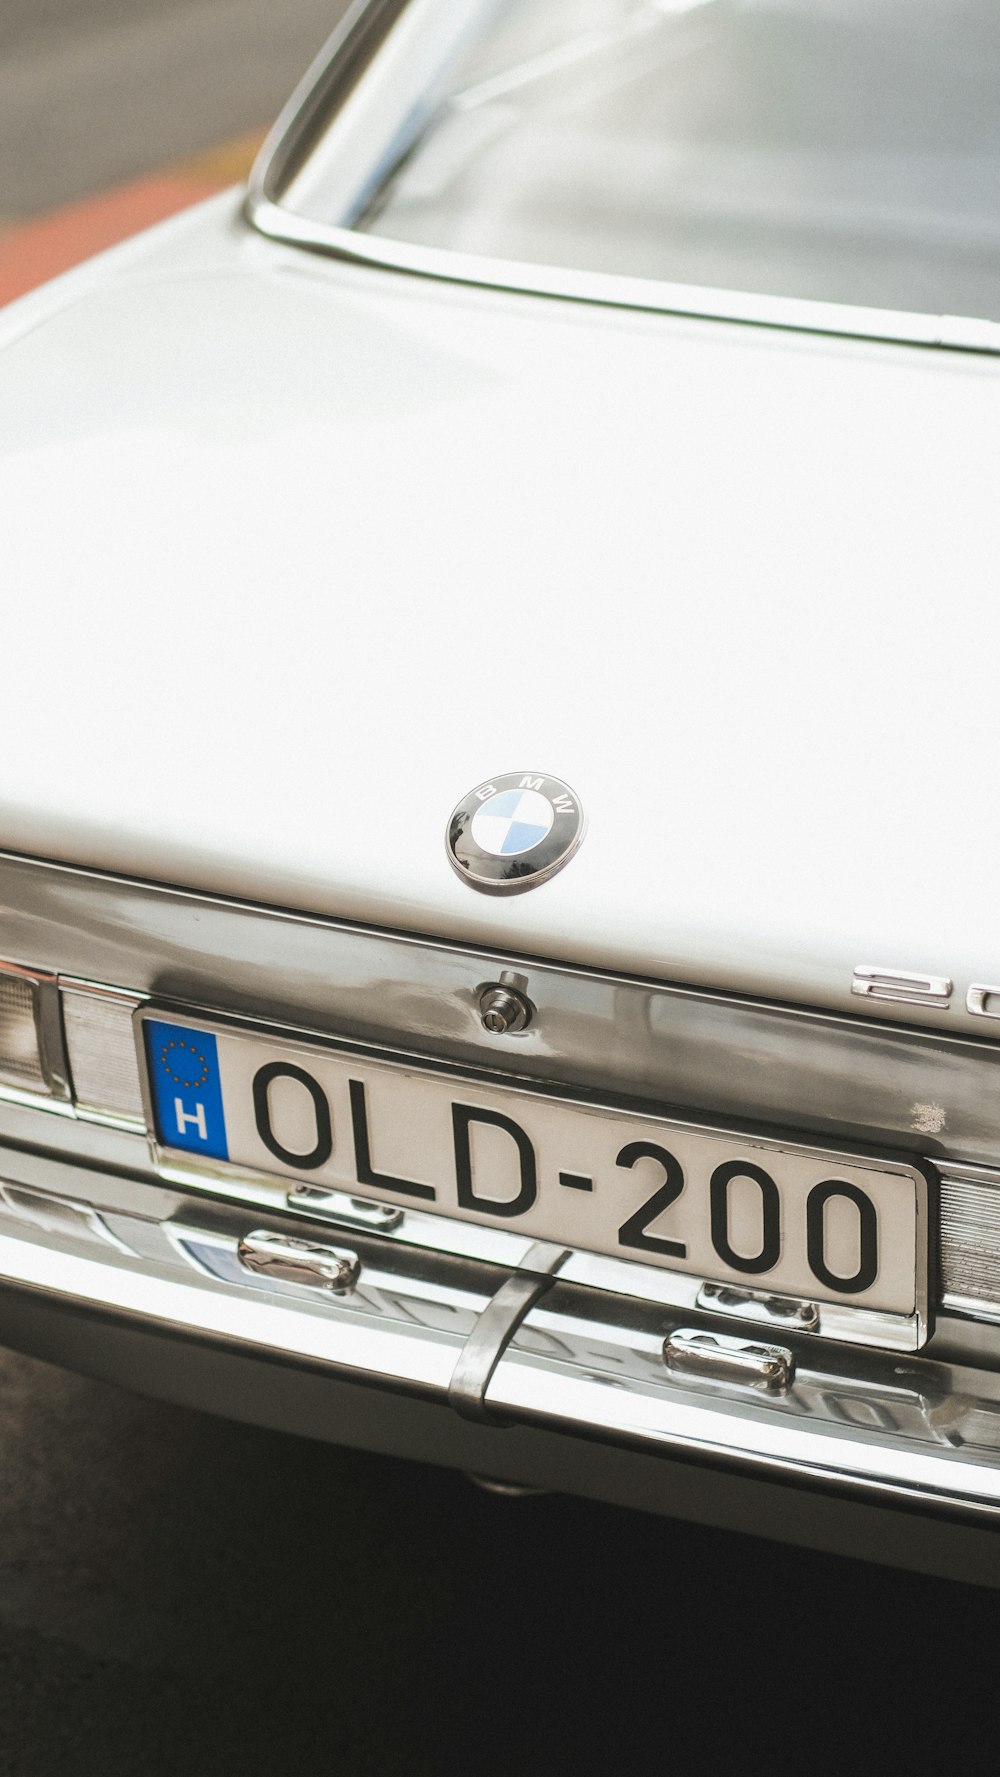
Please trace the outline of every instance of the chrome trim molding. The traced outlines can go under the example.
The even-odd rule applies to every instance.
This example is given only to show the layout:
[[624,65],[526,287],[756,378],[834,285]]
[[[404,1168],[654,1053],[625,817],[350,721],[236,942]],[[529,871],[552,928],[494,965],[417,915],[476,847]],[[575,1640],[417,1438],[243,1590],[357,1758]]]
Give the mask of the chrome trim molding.
[[705,1311],[767,1326],[772,1330],[784,1329],[789,1332],[815,1332],[819,1330],[821,1321],[819,1304],[801,1299],[774,1295],[765,1292],[739,1288],[729,1284],[704,1283],[698,1293],[695,1306]]
[[[672,1377],[663,1358],[664,1341],[705,1354],[704,1329],[683,1320],[664,1328],[662,1310],[594,1294],[564,1281],[558,1248],[528,1255],[528,1265],[503,1271],[436,1255],[433,1262],[378,1235],[358,1235],[356,1287],[341,1297],[286,1279],[246,1272],[238,1248],[252,1225],[242,1209],[138,1193],[133,1211],[111,1206],[124,1185],[89,1167],[51,1167],[31,1153],[0,1149],[0,1172],[10,1197],[0,1195],[0,1281],[7,1288],[143,1330],[196,1341],[206,1350],[265,1355],[335,1380],[422,1398],[446,1411],[459,1409],[632,1450],[800,1482],[1000,1524],[1000,1379],[966,1367],[872,1352],[847,1354],[791,1335],[772,1353],[755,1338],[713,1333],[719,1351],[747,1359],[730,1373],[711,1361],[711,1376]],[[40,1171],[59,1191],[37,1188]],[[285,1222],[269,1231],[284,1239]]]
[[289,1209],[299,1211],[314,1218],[319,1217],[347,1227],[361,1228],[376,1232],[392,1232],[400,1229],[405,1222],[406,1212],[397,1206],[350,1196],[346,1193],[302,1185],[288,1192],[286,1200]]
[[795,1375],[795,1358],[789,1349],[698,1329],[677,1328],[665,1339],[663,1355],[666,1368],[673,1376],[738,1388],[744,1387],[772,1394],[786,1394]]
[[994,1019],[1000,1019],[1000,986],[980,984],[971,984],[967,991],[966,1002],[967,1010],[974,1015]]
[[948,1008],[953,989],[953,982],[949,978],[865,965],[860,965],[854,969],[851,990],[853,994],[899,1004],[910,1004],[934,1006],[944,1010]]
[[89,1204],[74,1201],[34,1187],[0,1179],[0,1200],[17,1218],[35,1224],[48,1234],[55,1234],[102,1245],[109,1244],[126,1255],[131,1249],[115,1236],[101,1217]]
[[[403,155],[422,116],[418,93],[399,91],[401,117],[373,123],[364,104],[383,77],[375,64],[404,13],[419,14],[416,28],[432,30],[434,15],[442,13],[441,0],[376,0],[353,5],[286,105],[264,143],[251,172],[244,213],[250,225],[269,239],[324,253],[345,262],[455,284],[627,309],[815,334],[861,338],[908,345],[987,354],[1000,354],[1000,323],[972,317],[937,316],[686,285],[636,277],[599,274],[436,249],[363,234],[351,225],[391,164]],[[330,189],[336,224],[312,220],[288,204],[289,189],[325,134],[327,161],[342,170]]]
[[436,249],[365,235],[356,230],[309,220],[267,195],[267,160],[255,166],[244,206],[245,219],[258,233],[277,242],[319,252],[345,263],[452,284],[633,311],[762,327],[778,331],[836,337],[985,355],[1000,355],[1000,323],[971,318],[929,315],[737,292],[630,277],[586,272]]
[[503,1283],[479,1317],[463,1348],[455,1367],[448,1390],[449,1405],[462,1417],[483,1422],[496,1418],[486,1403],[486,1392],[495,1370],[512,1338],[526,1316],[551,1286],[555,1275],[568,1255],[565,1251],[545,1243],[536,1243],[526,1253],[517,1272]]
[[295,1283],[339,1295],[352,1294],[360,1275],[360,1261],[356,1253],[295,1235],[255,1229],[242,1237],[237,1248],[238,1261],[247,1271],[270,1280]]
[[[891,1147],[938,1162],[944,1151],[957,1163],[992,1164],[1000,1159],[1000,1044],[957,1031],[914,1027],[873,1013],[851,1015],[567,965],[253,905],[0,853],[0,890],[6,947],[67,978],[114,983],[136,1001],[148,998],[288,1030],[306,1038],[416,1051],[435,1061],[501,1071],[504,1080],[610,1094],[696,1119],[740,1120],[805,1140]],[[505,967],[528,976],[539,1015],[503,1056],[480,1020],[479,994]]]
[[0,1083],[0,1103],[44,1112],[76,1121],[76,1110],[72,1103],[67,1100],[57,1099],[49,1095],[7,1085]]

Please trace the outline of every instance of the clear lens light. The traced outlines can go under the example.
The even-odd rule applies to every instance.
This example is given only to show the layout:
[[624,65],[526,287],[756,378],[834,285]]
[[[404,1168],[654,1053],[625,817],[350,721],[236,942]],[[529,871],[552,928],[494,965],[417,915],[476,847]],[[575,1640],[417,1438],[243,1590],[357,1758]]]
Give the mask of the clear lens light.
[[144,1121],[144,1114],[132,1017],[137,1000],[124,994],[106,993],[80,985],[63,987],[61,998],[65,1040],[71,1068],[76,1104],[85,1111]]
[[47,1091],[39,1050],[35,1012],[36,988],[34,983],[19,973],[7,973],[4,965],[0,963],[0,1081],[34,1091]]

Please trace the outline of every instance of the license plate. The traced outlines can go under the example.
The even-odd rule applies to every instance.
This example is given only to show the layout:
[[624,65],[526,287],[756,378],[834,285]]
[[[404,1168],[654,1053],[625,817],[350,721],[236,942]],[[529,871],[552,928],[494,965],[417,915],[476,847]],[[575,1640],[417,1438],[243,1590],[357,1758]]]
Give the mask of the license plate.
[[918,1168],[886,1158],[877,1161],[575,1100],[528,1088],[487,1083],[427,1064],[320,1046],[146,1009],[141,1017],[154,1134],[161,1147],[184,1155],[525,1234],[535,1239],[751,1288],[897,1315],[915,1315],[925,1290],[927,1262],[926,1181]]

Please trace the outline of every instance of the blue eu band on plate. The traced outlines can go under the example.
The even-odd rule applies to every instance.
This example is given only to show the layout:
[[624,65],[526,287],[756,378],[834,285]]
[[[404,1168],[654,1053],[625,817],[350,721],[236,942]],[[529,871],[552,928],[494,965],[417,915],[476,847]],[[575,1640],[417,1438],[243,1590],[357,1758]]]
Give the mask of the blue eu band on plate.
[[157,1135],[165,1145],[201,1154],[208,1158],[227,1160],[228,1152],[216,1039],[212,1032],[151,1019],[144,1024],[151,1090],[156,1114]]

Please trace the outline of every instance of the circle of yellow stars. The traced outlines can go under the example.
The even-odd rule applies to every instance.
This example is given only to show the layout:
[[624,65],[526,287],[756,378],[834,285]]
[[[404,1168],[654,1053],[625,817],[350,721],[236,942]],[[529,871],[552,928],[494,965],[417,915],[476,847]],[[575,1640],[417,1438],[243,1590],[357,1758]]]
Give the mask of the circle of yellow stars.
[[[161,1063],[171,1079],[186,1088],[201,1086],[209,1079],[210,1066],[206,1059],[197,1049],[195,1045],[177,1039],[170,1041],[163,1046],[160,1057]],[[185,1056],[172,1057],[169,1052],[175,1050],[184,1050],[190,1054],[202,1070],[200,1077],[193,1079],[184,1079],[181,1073],[173,1072],[172,1061],[185,1071],[193,1073],[197,1071],[186,1060]]]

